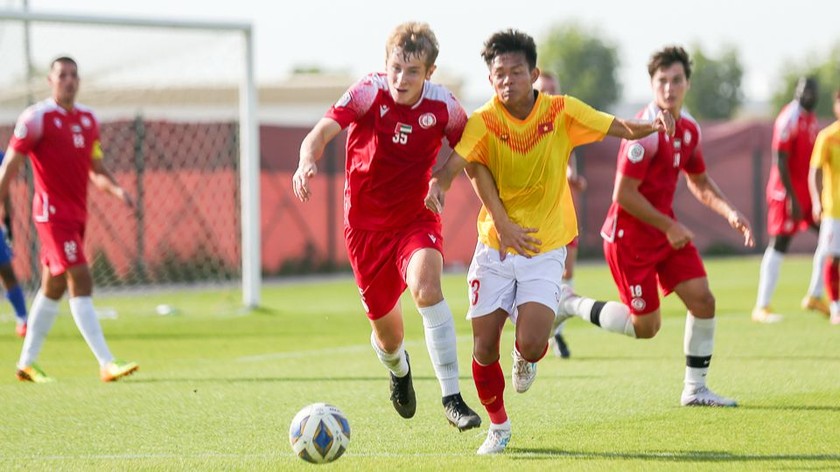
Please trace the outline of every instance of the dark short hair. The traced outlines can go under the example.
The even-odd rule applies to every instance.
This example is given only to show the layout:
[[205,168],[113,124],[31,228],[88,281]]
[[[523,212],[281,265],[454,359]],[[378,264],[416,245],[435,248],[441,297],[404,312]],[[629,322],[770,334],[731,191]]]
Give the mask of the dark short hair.
[[659,68],[666,68],[678,62],[682,64],[685,72],[686,79],[690,79],[691,75],[691,67],[692,63],[686,50],[680,46],[668,46],[655,52],[651,57],[648,63],[648,69],[651,79]]
[[71,64],[77,68],[78,70],[78,65],[74,59],[68,56],[61,56],[54,59],[53,60],[50,65],[50,69],[52,69],[56,63]]
[[520,52],[524,54],[529,65],[529,69],[533,70],[536,66],[537,60],[537,54],[535,41],[531,36],[513,28],[497,32],[492,35],[486,40],[481,54],[487,65],[489,66],[497,56],[507,53],[511,53]]

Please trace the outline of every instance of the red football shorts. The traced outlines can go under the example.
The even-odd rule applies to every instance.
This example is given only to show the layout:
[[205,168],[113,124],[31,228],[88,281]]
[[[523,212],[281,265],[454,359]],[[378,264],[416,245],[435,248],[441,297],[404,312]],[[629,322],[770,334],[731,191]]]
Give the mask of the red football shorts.
[[661,288],[664,297],[670,294],[679,283],[696,278],[705,277],[706,273],[697,249],[691,242],[681,249],[675,250],[669,245],[656,248],[641,248],[629,242],[626,238],[618,238],[614,243],[604,242],[604,253],[620,295],[621,301],[630,308],[631,313],[635,315],[644,315],[655,311],[661,306],[657,287]]
[[345,226],[345,243],[349,258],[360,293],[363,306],[369,319],[374,320],[381,318],[392,310],[406,288],[406,272],[411,256],[420,249],[431,248],[443,253],[441,226],[439,222],[421,221],[403,229],[391,231],[370,231],[355,229]]
[[810,199],[799,199],[802,213],[802,219],[798,220],[793,219],[788,207],[787,199],[767,198],[768,207],[767,214],[767,231],[770,236],[789,236],[801,231],[807,230],[809,226],[814,225]]
[[76,223],[68,222],[37,222],[35,226],[41,243],[40,254],[41,263],[48,268],[49,272],[54,276],[62,274],[69,268],[76,265],[87,263],[84,252],[84,243],[85,223],[81,222]]

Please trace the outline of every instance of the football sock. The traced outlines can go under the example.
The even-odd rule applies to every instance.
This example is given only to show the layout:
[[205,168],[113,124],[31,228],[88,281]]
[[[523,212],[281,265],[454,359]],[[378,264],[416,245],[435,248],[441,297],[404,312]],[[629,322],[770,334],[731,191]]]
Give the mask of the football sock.
[[397,377],[405,377],[409,372],[409,368],[403,344],[402,343],[395,353],[388,353],[378,346],[375,333],[371,332],[371,344],[375,352],[381,363]]
[[20,358],[19,357],[18,367],[27,367],[34,363],[38,356],[44,341],[54,322],[58,314],[58,301],[47,298],[40,290],[36,295],[32,303],[27,332],[24,340]]
[[812,265],[812,271],[807,294],[815,298],[820,298],[824,295],[823,277],[825,265],[828,258],[823,244],[818,244],[814,254]]
[[505,378],[498,360],[491,364],[486,366],[480,364],[473,357],[472,364],[473,376],[478,396],[490,419],[493,424],[501,425],[507,422],[508,418],[504,406],[504,399],[503,395],[505,387]]
[[69,301],[71,313],[78,328],[100,365],[103,366],[114,359],[106,343],[100,323],[98,319],[90,296],[71,297]]
[[15,285],[6,292],[6,297],[13,307],[17,318],[21,321],[26,321],[27,315],[26,303],[24,295],[20,285]]
[[612,301],[597,301],[593,299],[584,297],[576,297],[576,299],[571,300],[566,304],[573,309],[573,313],[585,320],[608,331],[621,334],[634,338],[636,337],[635,328],[633,327],[632,316],[626,305]]
[[715,318],[703,319],[694,317],[689,311],[686,319],[684,343],[684,348],[686,359],[685,384],[686,388],[695,389],[705,385],[705,380],[712,355],[714,342]]
[[840,259],[832,257],[825,265],[824,271],[825,285],[828,289],[829,299],[833,302],[840,300]]
[[511,430],[511,425],[509,419],[507,419],[502,423],[498,424],[494,422],[493,423],[491,419],[491,424],[489,428],[491,430]]
[[435,373],[442,391],[442,396],[446,396],[461,392],[458,379],[459,373],[457,355],[456,336],[453,318],[447,302],[443,300],[437,304],[429,307],[417,307],[422,317],[425,334],[425,340]]
[[756,307],[765,308],[769,306],[771,298],[777,284],[779,273],[784,254],[769,246],[765,252],[761,263],[760,270],[758,293],[756,303]]
[[560,286],[567,286],[572,289],[574,288],[574,285],[573,278],[570,278],[566,279],[562,279],[560,284],[562,285]]

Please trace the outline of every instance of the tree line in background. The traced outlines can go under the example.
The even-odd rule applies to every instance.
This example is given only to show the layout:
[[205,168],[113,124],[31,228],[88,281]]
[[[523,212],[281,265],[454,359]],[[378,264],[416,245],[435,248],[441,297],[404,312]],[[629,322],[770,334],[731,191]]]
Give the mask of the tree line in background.
[[[589,29],[575,22],[559,23],[551,28],[539,46],[540,67],[555,74],[560,82],[563,92],[578,98],[598,109],[607,109],[621,98],[622,87],[618,78],[619,56],[618,46],[595,29]],[[744,99],[742,84],[743,70],[737,48],[733,45],[726,46],[718,56],[708,55],[698,44],[688,47],[693,63],[691,82],[692,92],[686,96],[686,106],[697,119],[729,119],[735,115]],[[793,61],[785,65],[783,79],[772,96],[773,110],[778,110],[793,98],[794,88],[799,77],[809,75],[817,76],[820,86],[817,113],[820,117],[832,117],[832,94],[840,85],[840,42],[826,55],[813,55],[802,61]]]

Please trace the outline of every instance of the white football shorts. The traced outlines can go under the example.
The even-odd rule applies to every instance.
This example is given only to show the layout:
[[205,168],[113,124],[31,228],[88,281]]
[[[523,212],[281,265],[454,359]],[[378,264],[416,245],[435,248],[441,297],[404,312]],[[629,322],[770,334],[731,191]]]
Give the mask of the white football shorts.
[[478,241],[467,276],[468,290],[470,305],[467,315],[467,319],[475,318],[487,315],[500,308],[506,311],[512,322],[516,321],[516,307],[528,302],[536,302],[547,306],[556,314],[559,306],[560,284],[564,270],[566,257],[566,247],[535,255],[529,258],[516,254],[508,254],[502,262],[499,257],[499,251]]

